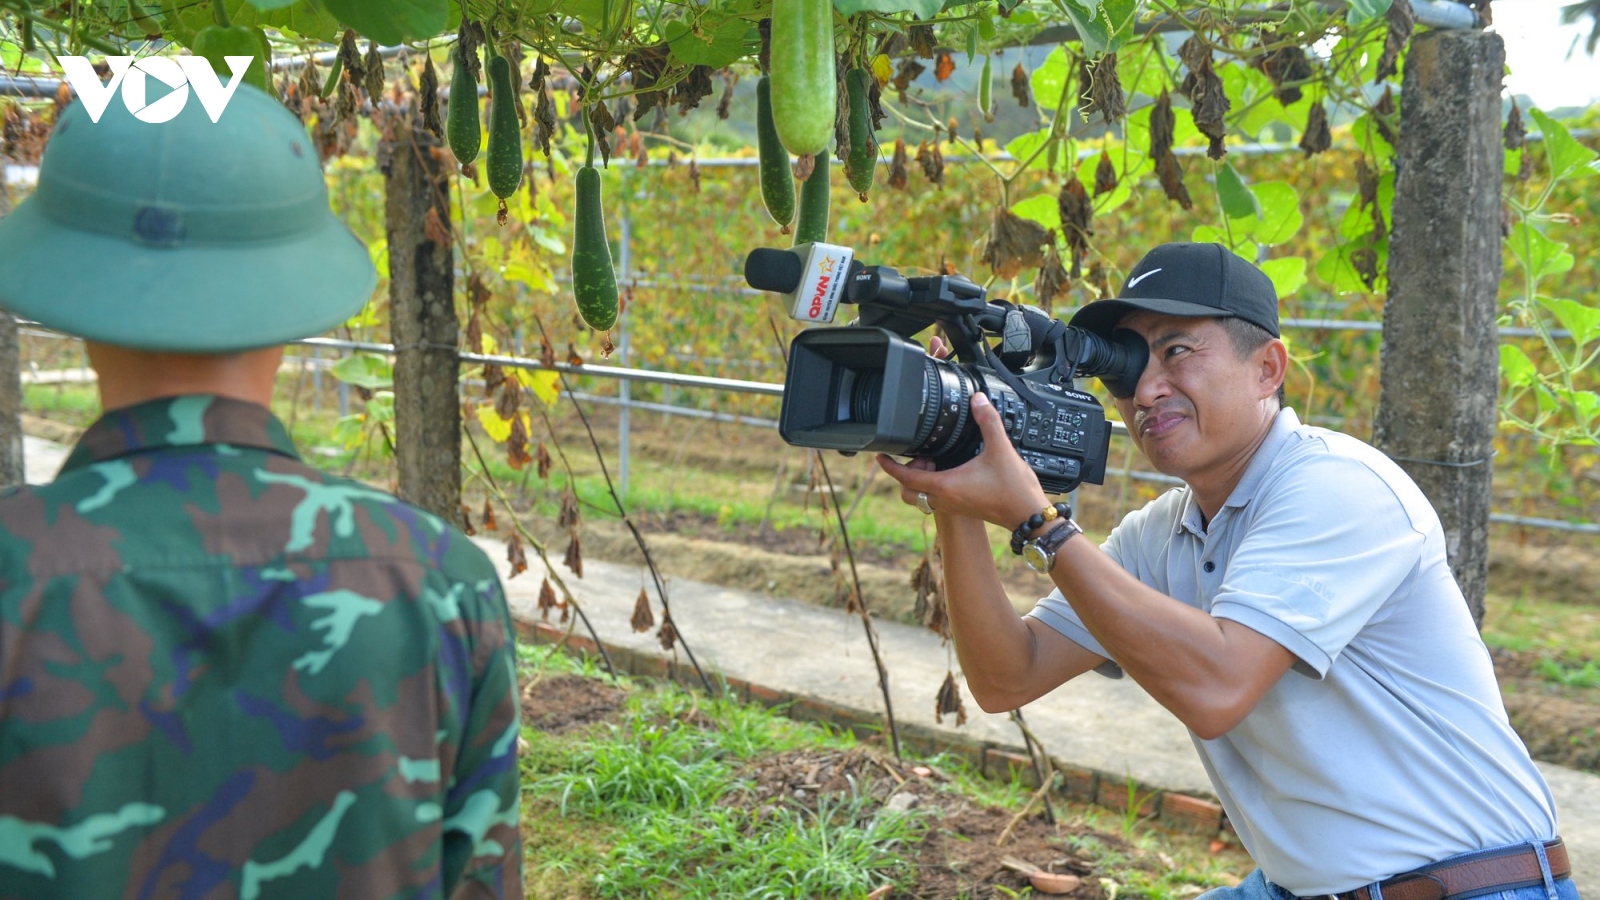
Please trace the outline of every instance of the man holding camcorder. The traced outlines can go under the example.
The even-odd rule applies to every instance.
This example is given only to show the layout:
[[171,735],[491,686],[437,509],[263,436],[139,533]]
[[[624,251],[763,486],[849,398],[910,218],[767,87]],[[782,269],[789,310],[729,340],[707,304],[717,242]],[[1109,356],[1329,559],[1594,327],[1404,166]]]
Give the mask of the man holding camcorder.
[[[1489,656],[1448,567],[1442,525],[1421,490],[1386,456],[1353,437],[1302,424],[1281,397],[1287,362],[1272,283],[1259,269],[1217,244],[1168,244],[1155,248],[1133,269],[1120,297],[1086,305],[1070,324],[1103,336],[1129,329],[1147,342],[1150,356],[1133,392],[1115,403],[1131,437],[1155,468],[1186,483],[1126,516],[1100,548],[1083,538],[1066,503],[1050,504],[1035,474],[1016,452],[989,397],[973,394],[970,411],[983,436],[983,450],[968,463],[941,472],[923,458],[904,465],[880,454],[880,465],[902,484],[902,497],[935,516],[946,566],[951,628],[969,688],[986,711],[1014,709],[1091,670],[1117,678],[1126,672],[1188,727],[1226,813],[1260,868],[1236,888],[1217,889],[1208,897],[1271,900],[1332,894],[1343,900],[1437,900],[1494,894],[1528,900],[1574,900],[1578,896],[1556,828],[1554,800],[1505,715]],[[1057,586],[1025,617],[1014,612],[994,569],[985,522],[1015,530],[1011,546]]]

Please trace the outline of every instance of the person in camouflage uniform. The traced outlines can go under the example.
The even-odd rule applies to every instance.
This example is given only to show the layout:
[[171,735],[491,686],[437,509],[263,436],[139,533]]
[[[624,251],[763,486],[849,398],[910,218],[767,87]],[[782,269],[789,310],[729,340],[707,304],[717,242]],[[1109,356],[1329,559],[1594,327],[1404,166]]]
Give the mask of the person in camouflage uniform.
[[53,484],[16,489],[0,499],[0,898],[520,898],[514,632],[497,574],[485,555],[453,526],[386,493],[306,466],[268,405],[285,340],[322,332],[360,310],[376,283],[368,252],[329,210],[321,169],[302,125],[271,97],[241,85],[215,125],[196,102],[166,124],[145,124],[113,101],[96,123],[80,103],[66,109],[43,159],[37,191],[0,224],[0,306],[86,340],[107,412],[84,433]]

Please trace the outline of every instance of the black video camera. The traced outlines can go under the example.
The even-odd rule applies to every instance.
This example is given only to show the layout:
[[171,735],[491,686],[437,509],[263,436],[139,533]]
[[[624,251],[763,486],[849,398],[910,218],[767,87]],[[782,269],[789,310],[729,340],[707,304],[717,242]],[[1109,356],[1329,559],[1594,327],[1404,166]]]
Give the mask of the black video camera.
[[[1103,483],[1111,428],[1097,399],[1072,387],[1074,377],[1098,376],[1115,397],[1131,396],[1147,361],[1148,347],[1137,333],[1120,331],[1110,339],[1065,324],[1032,307],[987,300],[985,289],[960,276],[904,277],[890,267],[860,265],[849,248],[813,242],[789,250],[758,248],[746,257],[745,278],[752,287],[787,295],[793,319],[830,323],[839,301],[859,305],[858,323],[842,328],[806,328],[792,342],[780,417],[779,434],[791,445],[853,453],[866,450],[930,458],[943,470],[971,460],[981,449],[981,432],[971,420],[969,405],[973,392],[985,392],[1002,417],[1011,443],[1034,471],[1046,493],[1067,493],[1081,482]],[[956,362],[930,357],[911,336],[936,323],[945,332]],[[988,336],[999,337],[998,347],[989,345]]]

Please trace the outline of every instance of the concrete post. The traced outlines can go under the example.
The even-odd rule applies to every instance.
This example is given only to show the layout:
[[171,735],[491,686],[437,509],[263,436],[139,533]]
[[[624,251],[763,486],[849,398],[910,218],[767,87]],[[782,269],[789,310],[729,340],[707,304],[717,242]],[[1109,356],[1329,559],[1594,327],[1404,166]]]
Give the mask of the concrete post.
[[1481,628],[1488,574],[1488,523],[1498,383],[1497,290],[1502,271],[1500,222],[1503,157],[1500,117],[1504,46],[1500,35],[1478,31],[1434,31],[1414,38],[1405,66],[1389,264],[1389,295],[1385,307],[1379,405],[1374,425],[1374,444],[1395,459],[1421,487],[1438,512],[1445,531],[1451,568]]
[[459,396],[458,322],[454,302],[448,158],[436,139],[420,127],[421,122],[379,151],[386,184],[386,227],[389,255],[391,334],[397,351],[394,373],[395,405],[395,451],[399,475],[399,496],[453,523],[461,522],[461,406]]
[[[17,326],[14,317],[8,313],[0,312],[0,487],[22,484],[25,480],[23,435],[20,417],[22,406],[22,391],[20,377],[20,352]],[[0,155],[0,219],[4,217],[11,209],[6,178],[6,158]]]

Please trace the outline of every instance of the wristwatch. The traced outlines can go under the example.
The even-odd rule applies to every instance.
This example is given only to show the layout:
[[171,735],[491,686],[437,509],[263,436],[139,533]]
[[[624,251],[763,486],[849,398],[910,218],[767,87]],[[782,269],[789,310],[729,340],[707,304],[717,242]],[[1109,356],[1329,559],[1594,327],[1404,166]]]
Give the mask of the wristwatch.
[[1057,550],[1075,534],[1082,534],[1082,529],[1070,518],[1063,518],[1064,524],[1054,528],[1039,536],[1024,543],[1021,556],[1030,569],[1041,574],[1048,576],[1053,566]]

